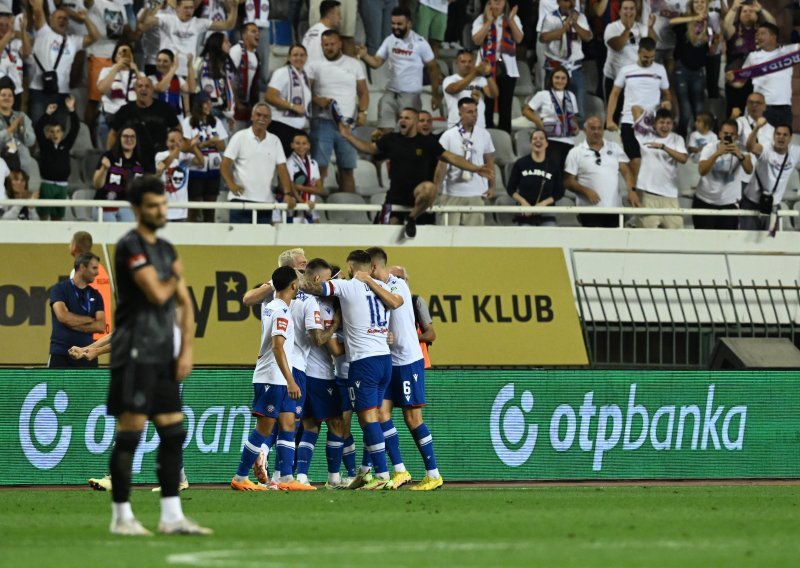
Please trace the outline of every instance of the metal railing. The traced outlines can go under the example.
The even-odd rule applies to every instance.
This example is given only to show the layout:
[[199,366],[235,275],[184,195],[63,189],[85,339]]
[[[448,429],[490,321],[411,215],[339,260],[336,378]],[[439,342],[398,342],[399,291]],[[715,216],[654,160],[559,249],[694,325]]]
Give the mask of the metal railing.
[[707,368],[711,353],[718,339],[725,337],[770,337],[787,338],[800,348],[800,283],[740,282],[653,282],[591,281],[577,280],[575,284],[577,301],[590,362],[594,367]]

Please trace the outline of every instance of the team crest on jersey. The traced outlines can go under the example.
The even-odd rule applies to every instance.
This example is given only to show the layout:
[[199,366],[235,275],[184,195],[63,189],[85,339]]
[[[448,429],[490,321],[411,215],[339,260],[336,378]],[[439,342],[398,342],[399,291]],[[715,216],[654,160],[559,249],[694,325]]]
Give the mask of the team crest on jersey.
[[298,415],[302,414],[302,406],[298,406],[300,405],[296,406],[295,413]]
[[277,321],[277,329],[281,331],[286,331],[288,327],[288,319],[278,317],[276,321]]
[[269,405],[267,406],[267,410],[269,413],[273,413],[275,408],[274,405]]
[[321,316],[319,311],[315,311],[314,314],[314,318],[315,324],[321,324]]

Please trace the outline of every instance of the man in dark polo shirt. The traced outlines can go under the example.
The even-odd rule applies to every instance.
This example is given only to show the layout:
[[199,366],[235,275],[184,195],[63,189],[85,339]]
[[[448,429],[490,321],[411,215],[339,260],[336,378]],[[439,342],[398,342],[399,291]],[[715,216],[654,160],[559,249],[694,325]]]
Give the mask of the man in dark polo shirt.
[[384,135],[375,142],[368,142],[353,135],[351,128],[342,121],[339,125],[340,134],[360,152],[390,160],[390,187],[386,199],[388,205],[408,206],[412,208],[411,213],[388,212],[388,220],[384,221],[390,224],[399,224],[405,222],[405,233],[408,238],[416,237],[417,218],[435,203],[437,189],[432,182],[437,160],[441,160],[461,169],[489,178],[493,178],[494,172],[487,166],[478,166],[448,151],[444,150],[435,137],[419,134],[417,130],[418,111],[412,108],[406,108],[401,111],[398,123],[399,132],[394,132]]
[[85,347],[92,343],[94,333],[104,333],[106,329],[106,321],[103,298],[98,291],[89,286],[97,277],[99,269],[99,257],[90,252],[78,254],[74,262],[75,277],[60,281],[51,289],[50,302],[52,317],[52,330],[50,344],[50,356],[48,366],[52,368],[76,368],[97,367],[97,361],[76,360],[69,358],[68,351],[71,346]]

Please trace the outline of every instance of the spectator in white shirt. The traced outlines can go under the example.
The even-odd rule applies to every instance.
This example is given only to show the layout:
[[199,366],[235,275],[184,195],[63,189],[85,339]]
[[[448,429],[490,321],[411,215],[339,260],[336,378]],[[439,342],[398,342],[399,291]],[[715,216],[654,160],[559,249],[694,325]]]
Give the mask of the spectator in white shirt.
[[370,55],[365,46],[358,46],[356,55],[374,70],[389,62],[389,77],[385,93],[379,101],[378,118],[378,127],[388,133],[395,129],[399,113],[405,108],[413,108],[418,111],[422,108],[421,95],[423,84],[423,69],[427,69],[431,80],[432,96],[432,110],[438,109],[441,102],[441,96],[439,92],[440,76],[433,52],[428,41],[411,29],[411,15],[409,10],[404,8],[396,8],[392,10],[391,23],[392,34],[387,37],[374,55]]
[[307,51],[303,45],[295,44],[290,47],[286,65],[275,70],[272,75],[266,94],[266,101],[271,105],[273,112],[273,119],[270,125],[270,131],[280,138],[287,156],[291,155],[292,151],[291,144],[298,132],[304,132],[311,111],[312,95],[308,77],[305,69],[307,61]]
[[128,103],[136,100],[136,92],[135,87],[138,69],[133,59],[133,52],[129,43],[118,43],[114,48],[111,59],[115,64],[101,69],[97,81],[96,89],[101,96],[101,112],[97,128],[98,140],[103,141],[107,139],[111,117],[123,106]]
[[448,114],[448,128],[455,126],[460,119],[458,105],[458,101],[465,97],[472,97],[478,104],[478,119],[477,126],[485,129],[485,98],[494,99],[499,94],[495,79],[490,75],[491,67],[485,60],[476,66],[474,53],[467,50],[461,50],[458,54],[454,63],[455,73],[445,78],[442,84],[444,95],[445,104]]
[[[763,94],[759,93],[751,93],[747,96],[744,116],[740,116],[738,108],[734,108],[730,116],[736,120],[738,127],[739,144],[746,149],[748,138],[758,120],[763,117],[766,106]],[[761,145],[766,147],[772,142],[774,133],[774,127],[766,122],[758,131],[758,141]],[[742,190],[746,184],[750,181],[750,174],[742,174]]]
[[[727,120],[720,127],[718,140],[704,146],[700,152],[699,171],[701,177],[692,204],[693,209],[711,209],[718,210],[737,209],[742,195],[742,175],[752,173],[753,167],[751,155],[743,151],[738,142],[738,128],[735,120]],[[739,218],[733,217],[693,215],[694,229],[734,230],[738,228]]]
[[338,29],[342,16],[341,3],[337,0],[323,0],[319,6],[320,16],[319,22],[310,27],[303,37],[302,43],[306,50],[309,62],[323,60],[324,56],[322,51],[321,38],[323,33],[329,29]]
[[[21,96],[24,91],[23,76],[23,61],[29,57],[32,49],[32,38],[23,25],[19,31],[15,32],[13,16],[10,11],[5,13],[0,13],[0,77],[6,76],[14,83],[14,94],[17,95],[15,102],[15,110],[20,110]],[[19,34],[19,39],[15,36]]]

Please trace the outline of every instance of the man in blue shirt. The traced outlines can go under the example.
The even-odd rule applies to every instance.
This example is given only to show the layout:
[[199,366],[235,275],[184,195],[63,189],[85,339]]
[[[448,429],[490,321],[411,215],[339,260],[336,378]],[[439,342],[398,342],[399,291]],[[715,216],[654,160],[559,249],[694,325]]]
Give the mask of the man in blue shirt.
[[52,368],[76,368],[97,367],[97,360],[73,359],[69,357],[68,351],[71,346],[85,347],[93,342],[93,333],[106,333],[106,321],[103,298],[98,291],[88,285],[97,277],[99,269],[99,257],[90,252],[80,254],[75,258],[74,267],[75,273],[73,278],[60,281],[51,289],[50,298],[52,317],[52,330],[50,342],[50,356],[48,366]]

